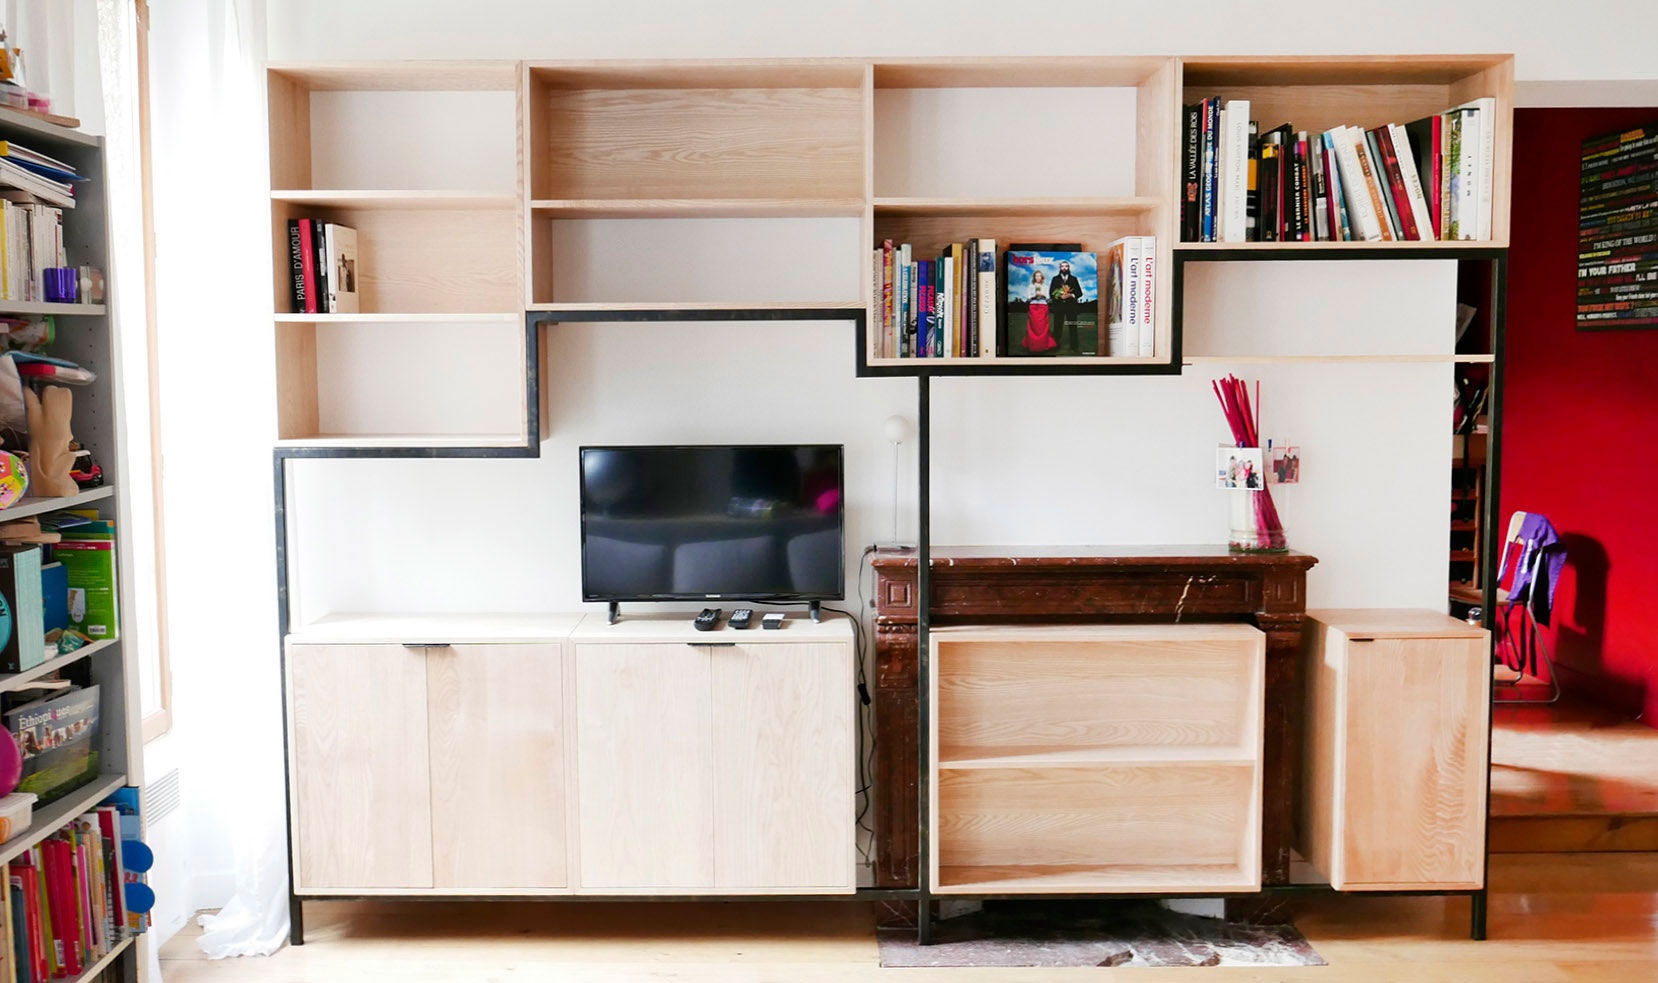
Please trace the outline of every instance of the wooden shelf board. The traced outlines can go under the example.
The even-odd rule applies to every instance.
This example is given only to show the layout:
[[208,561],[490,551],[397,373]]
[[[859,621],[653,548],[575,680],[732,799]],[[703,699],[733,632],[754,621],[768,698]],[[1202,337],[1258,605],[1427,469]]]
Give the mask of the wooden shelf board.
[[524,316],[517,312],[475,313],[447,313],[365,313],[343,314],[276,314],[274,318],[277,323],[320,324],[394,324],[399,323],[428,324],[490,323],[503,321],[520,322]]
[[1011,894],[1085,892],[1112,893],[1178,893],[1233,892],[1259,890],[1259,882],[1246,878],[1244,871],[1233,864],[1179,866],[1150,865],[956,866],[944,865],[939,868],[938,884],[933,889],[936,894]]
[[683,198],[679,199],[538,199],[531,202],[531,211],[540,217],[559,219],[656,218],[714,218],[861,217],[865,207],[864,199],[821,198],[817,199],[774,198],[733,199],[711,198]]
[[1236,85],[1293,86],[1312,85],[1446,85],[1510,61],[1511,55],[1491,54],[1412,54],[1408,55],[1299,56],[1247,55],[1188,56],[1182,59],[1185,88]]
[[7,862],[56,831],[73,818],[86,811],[115,791],[125,786],[127,780],[125,774],[102,774],[91,783],[43,807],[38,806],[34,809],[30,827],[0,845],[0,863]]
[[713,59],[663,60],[639,59],[574,61],[527,61],[532,84],[556,90],[716,89],[859,88],[862,82],[866,60],[847,58],[807,58],[799,59]]
[[1400,353],[1393,354],[1268,355],[1183,355],[1183,364],[1191,365],[1238,363],[1242,364],[1307,363],[1424,363],[1487,362],[1492,361],[1492,356],[1441,354]]
[[521,200],[514,195],[474,191],[439,190],[360,190],[338,189],[321,190],[285,189],[271,191],[272,202],[322,207],[383,208],[409,209],[454,210],[517,209]]
[[38,498],[26,497],[9,507],[0,510],[0,523],[68,508],[77,508],[94,502],[112,497],[115,493],[115,486],[107,484],[103,486],[86,490],[75,495],[55,498]]
[[1459,562],[1474,562],[1478,559],[1477,552],[1473,550],[1452,550],[1449,555],[1449,561],[1454,563]]
[[874,66],[874,83],[877,88],[969,88],[992,87],[1110,87],[1139,86],[1170,62],[1166,56],[992,56],[973,58],[944,57],[876,60]]
[[1502,249],[1508,246],[1507,241],[1489,240],[1460,240],[1456,241],[1434,240],[1393,240],[1388,241],[1242,242],[1178,242],[1173,245],[1177,252],[1194,254],[1217,251],[1242,251],[1267,255],[1275,253],[1298,253],[1308,251],[1390,250],[1402,253],[1450,251],[1476,249]]
[[39,665],[18,673],[0,674],[0,692],[12,692],[27,688],[36,680],[40,679],[64,667],[117,644],[118,639],[106,639],[88,644],[73,652],[54,656],[47,659]]
[[98,136],[56,124],[29,113],[21,112],[9,107],[0,107],[0,132],[25,131],[30,135],[30,139],[24,142],[33,144],[45,140],[85,147],[97,147],[101,141]]
[[38,301],[0,300],[0,315],[9,314],[44,315],[82,315],[101,316],[108,311],[105,304],[44,302]]
[[270,72],[287,77],[309,91],[480,91],[497,90],[516,91],[519,77],[518,62],[503,60],[387,60],[352,62],[271,62],[266,65]]
[[1158,197],[1126,197],[1032,198],[874,198],[873,203],[877,215],[917,215],[983,217],[1059,216],[1090,215],[1094,216],[1139,214],[1150,213],[1163,203]]
[[1046,366],[1162,365],[1166,363],[1166,358],[1161,356],[1139,357],[1033,357],[1008,356],[992,358],[960,357],[928,358],[869,358],[866,364],[872,367],[899,366],[1012,366],[1038,368]]
[[730,310],[743,311],[766,310],[793,311],[816,310],[846,310],[849,317],[855,312],[864,310],[866,305],[860,300],[840,301],[716,301],[694,302],[675,301],[619,302],[572,302],[538,303],[528,305],[527,311],[562,312],[587,311],[610,312],[697,311],[719,311]]
[[343,435],[329,434],[298,438],[279,439],[274,443],[277,448],[361,448],[366,449],[444,447],[516,448],[524,446],[527,440],[523,434],[381,434]]
[[1254,753],[1240,749],[1208,747],[1168,747],[1126,746],[1055,751],[1023,751],[1011,749],[943,749],[938,766],[939,770],[966,770],[1008,768],[1056,768],[1107,765],[1119,767],[1152,766],[1174,763],[1185,765],[1242,766],[1253,767],[1258,759]]

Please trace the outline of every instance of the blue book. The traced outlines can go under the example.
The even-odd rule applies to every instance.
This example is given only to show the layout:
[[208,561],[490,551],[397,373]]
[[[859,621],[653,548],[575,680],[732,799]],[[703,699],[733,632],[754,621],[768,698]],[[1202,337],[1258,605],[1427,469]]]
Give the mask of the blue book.
[[923,302],[917,306],[917,336],[919,347],[916,357],[929,357],[932,339],[932,315],[931,304],[927,302],[931,297],[933,262],[923,260],[918,262],[919,278]]

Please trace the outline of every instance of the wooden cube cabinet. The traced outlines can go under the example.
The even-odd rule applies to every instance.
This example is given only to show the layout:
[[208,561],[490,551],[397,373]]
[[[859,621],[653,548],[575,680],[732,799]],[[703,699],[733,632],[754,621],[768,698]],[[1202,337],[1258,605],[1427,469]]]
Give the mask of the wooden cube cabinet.
[[930,743],[935,795],[930,802],[931,884],[937,894],[1246,891],[1260,888],[1261,752],[1265,635],[1245,625],[1093,625],[940,628],[931,633],[933,712]]
[[341,895],[851,893],[856,885],[855,800],[856,726],[852,627],[841,618],[816,625],[794,618],[783,631],[696,633],[684,615],[623,620],[555,616],[347,617],[328,618],[288,636],[287,668],[294,891],[299,896]]
[[1300,852],[1340,891],[1483,888],[1491,670],[1487,631],[1430,610],[1309,610],[1303,637],[1302,670],[1307,696],[1298,840]]

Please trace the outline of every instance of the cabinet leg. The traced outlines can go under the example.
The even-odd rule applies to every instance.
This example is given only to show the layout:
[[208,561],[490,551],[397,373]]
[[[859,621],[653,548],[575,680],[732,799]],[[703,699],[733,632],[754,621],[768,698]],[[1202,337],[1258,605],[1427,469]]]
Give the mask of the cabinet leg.
[[1482,889],[1471,896],[1471,922],[1470,931],[1472,940],[1483,941],[1487,939],[1487,907],[1488,891]]
[[290,893],[289,901],[290,921],[290,945],[295,946],[304,945],[303,903],[298,897]]
[[918,946],[927,946],[932,944],[933,928],[933,904],[930,899],[924,899],[917,903],[917,912],[916,925]]

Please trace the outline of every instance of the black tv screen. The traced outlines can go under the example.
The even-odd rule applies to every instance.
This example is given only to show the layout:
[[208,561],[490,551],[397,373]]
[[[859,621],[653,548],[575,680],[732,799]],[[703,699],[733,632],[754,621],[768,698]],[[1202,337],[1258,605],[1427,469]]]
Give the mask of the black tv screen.
[[617,446],[580,448],[583,597],[590,602],[725,598],[755,600],[837,600],[844,596],[844,509],[843,448],[838,445],[727,445],[719,446]]

